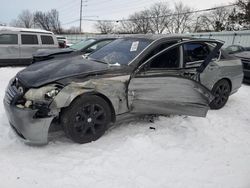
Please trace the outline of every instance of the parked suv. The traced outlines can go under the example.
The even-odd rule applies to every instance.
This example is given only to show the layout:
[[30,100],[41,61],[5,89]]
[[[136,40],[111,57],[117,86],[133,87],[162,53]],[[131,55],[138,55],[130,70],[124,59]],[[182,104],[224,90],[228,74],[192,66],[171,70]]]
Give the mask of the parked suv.
[[22,28],[8,27],[0,26],[0,66],[13,65],[26,65],[31,64],[32,60],[32,54],[39,49],[44,48],[48,49],[49,48],[58,48],[58,42],[55,35],[52,32],[43,30]]

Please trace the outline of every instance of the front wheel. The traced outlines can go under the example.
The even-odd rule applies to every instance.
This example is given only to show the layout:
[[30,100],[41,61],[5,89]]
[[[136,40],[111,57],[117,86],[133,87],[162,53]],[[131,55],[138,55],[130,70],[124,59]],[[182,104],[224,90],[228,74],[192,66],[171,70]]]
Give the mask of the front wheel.
[[99,138],[104,134],[111,120],[111,113],[110,108],[107,102],[103,98],[93,95],[83,95],[74,100],[71,105],[62,111],[61,120],[64,131],[67,136],[75,142],[82,144],[97,140]]
[[224,107],[228,100],[231,90],[229,82],[227,80],[223,79],[223,80],[218,81],[214,86],[212,90],[212,94],[213,94],[215,98],[214,99],[210,104],[210,108],[213,109],[222,109],[220,108]]

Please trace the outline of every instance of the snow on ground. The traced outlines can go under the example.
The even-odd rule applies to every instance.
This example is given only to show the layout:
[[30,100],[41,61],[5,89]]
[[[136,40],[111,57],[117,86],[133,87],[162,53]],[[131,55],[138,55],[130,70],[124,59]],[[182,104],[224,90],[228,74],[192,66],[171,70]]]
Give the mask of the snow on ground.
[[[37,147],[25,145],[18,139],[9,127],[2,103],[0,107],[1,130],[0,135],[0,187],[16,187],[20,188],[35,187],[43,188],[64,187],[68,188],[91,187],[117,187],[121,188],[126,187],[150,188],[154,187],[187,188],[250,188],[250,99],[250,86],[243,85],[239,92],[231,97],[227,105],[220,111],[209,111],[207,118],[186,117],[182,116],[161,117],[155,123],[135,122],[120,125],[110,130],[98,141],[82,145],[76,144],[64,137],[63,133],[55,134],[53,139],[47,146]],[[1,101],[8,82],[20,68],[0,68],[0,95]],[[156,130],[149,129],[150,125],[156,128]]]

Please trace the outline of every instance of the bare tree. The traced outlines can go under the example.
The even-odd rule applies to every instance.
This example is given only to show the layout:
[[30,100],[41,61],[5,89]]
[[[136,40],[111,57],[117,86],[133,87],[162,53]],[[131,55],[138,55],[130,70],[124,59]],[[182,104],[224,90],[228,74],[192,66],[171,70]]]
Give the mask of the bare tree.
[[34,26],[34,22],[33,15],[29,10],[25,10],[21,12],[16,20],[14,20],[9,24],[12,26],[19,27],[32,28]]
[[152,30],[150,24],[150,11],[148,10],[143,10],[145,11],[141,11],[133,14],[129,16],[129,21],[132,23],[133,33],[144,33],[142,34],[150,33]]
[[62,31],[61,24],[59,18],[59,13],[56,9],[52,9],[51,11],[47,13],[47,16],[49,20],[50,26],[52,29],[52,31],[58,34],[60,34]]
[[95,26],[99,32],[100,31],[103,35],[104,34],[112,33],[114,30],[114,24],[112,22],[104,21],[97,21],[97,24],[96,22]]
[[221,8],[211,11],[208,13],[201,15],[199,20],[200,30],[209,31],[221,31],[226,30],[229,24],[229,22],[228,21],[231,10],[229,8],[221,7]]
[[233,9],[229,16],[229,20],[230,26],[228,27],[232,30],[247,29],[249,29],[250,27],[250,0],[237,0],[236,3],[237,6],[233,8]]
[[250,22],[250,0],[238,0],[237,3],[237,5],[241,12],[243,21],[249,24]]
[[168,32],[171,33],[183,33],[188,31],[188,32],[192,29],[193,25],[192,12],[191,14],[192,9],[190,7],[186,6],[181,2],[175,4],[174,11],[172,15],[173,16],[169,16],[170,22],[166,23],[166,27]]
[[51,29],[50,26],[49,18],[48,18],[47,14],[41,11],[37,11],[36,13],[35,11],[34,17],[34,21],[37,26],[45,30],[49,30]]
[[57,10],[53,9],[50,11],[45,13],[40,11],[35,12],[34,17],[34,21],[37,26],[43,29],[52,31],[58,34],[59,34],[63,31],[62,30],[59,18],[59,14]]
[[163,33],[163,32],[166,28],[166,24],[167,26],[170,22],[171,21],[167,15],[170,15],[172,11],[170,9],[167,3],[157,3],[152,6],[149,11],[150,15],[151,29],[153,33],[157,33],[158,34]]
[[116,31],[118,33],[127,34],[131,34],[136,33],[134,24],[130,21],[124,20],[120,21],[119,22],[119,26]]

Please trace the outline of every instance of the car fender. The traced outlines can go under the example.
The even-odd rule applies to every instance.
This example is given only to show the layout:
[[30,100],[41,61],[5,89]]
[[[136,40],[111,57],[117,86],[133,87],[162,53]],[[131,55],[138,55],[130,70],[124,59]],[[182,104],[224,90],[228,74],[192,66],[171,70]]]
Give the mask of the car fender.
[[93,79],[87,80],[89,81],[79,83],[75,82],[73,82],[62,89],[54,99],[50,106],[50,108],[57,109],[68,107],[72,102],[75,99],[79,96],[85,94],[96,94],[96,95],[100,94],[100,96],[104,96],[109,100],[112,105],[116,115],[124,113],[128,111],[127,102],[126,88],[127,80],[129,79],[129,75],[125,75],[127,76],[120,76],[109,78]]

